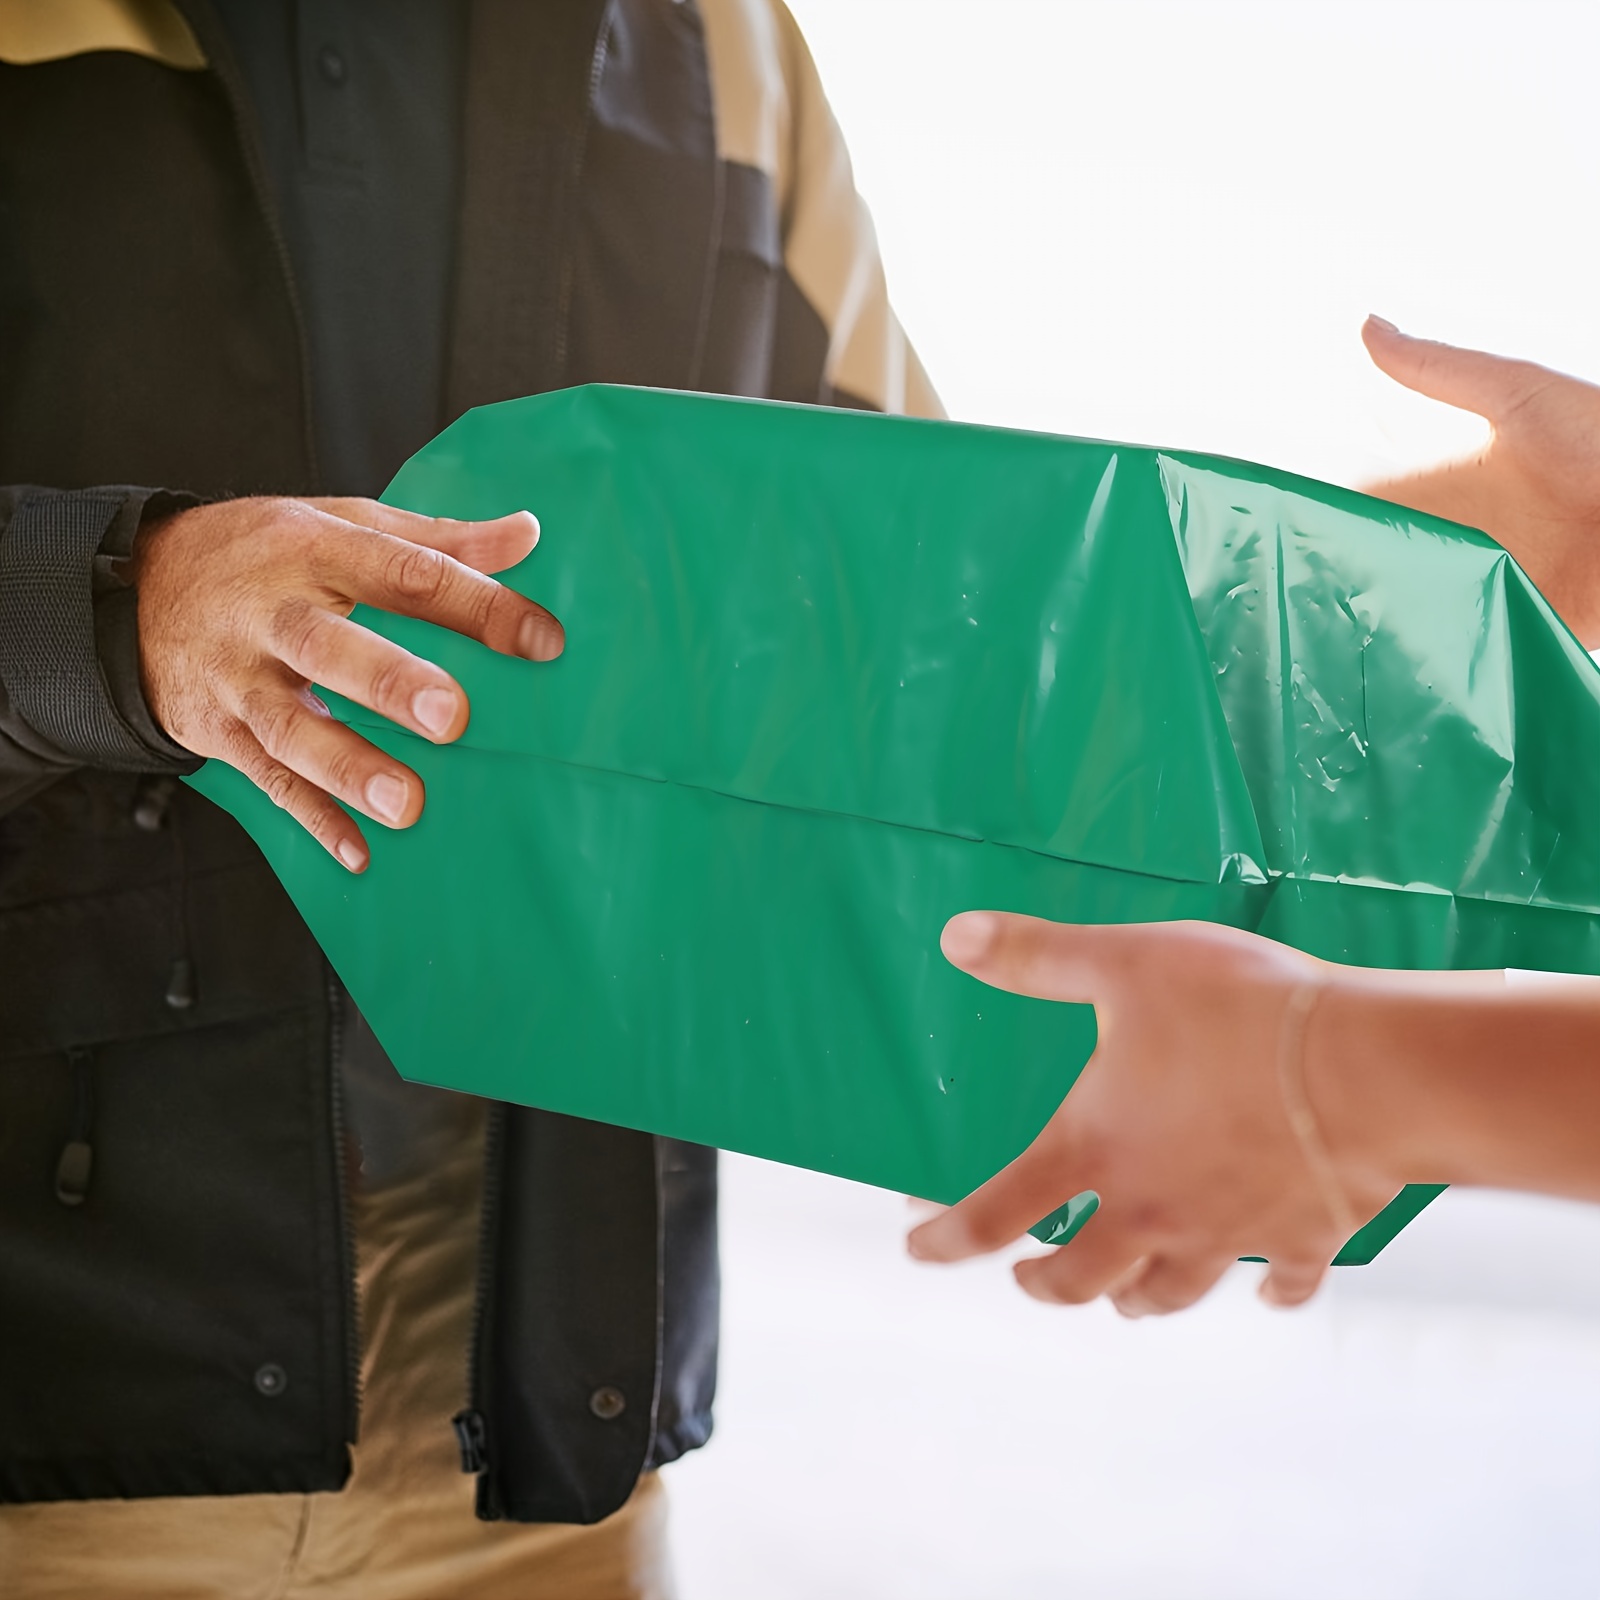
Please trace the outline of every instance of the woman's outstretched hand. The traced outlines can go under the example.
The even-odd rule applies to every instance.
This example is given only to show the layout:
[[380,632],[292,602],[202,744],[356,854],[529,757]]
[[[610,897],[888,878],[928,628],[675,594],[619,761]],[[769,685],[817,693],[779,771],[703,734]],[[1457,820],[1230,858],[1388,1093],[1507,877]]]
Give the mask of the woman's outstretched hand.
[[1038,1300],[1080,1304],[1104,1294],[1129,1316],[1178,1310],[1205,1295],[1238,1256],[1267,1258],[1264,1299],[1284,1307],[1311,1297],[1340,1247],[1408,1182],[1478,1184],[1600,1200],[1600,979],[1527,975],[1510,985],[1504,972],[1386,972],[1326,963],[1253,934],[1202,922],[1082,927],[1000,912],[964,912],[945,926],[941,947],[954,964],[985,983],[1022,995],[1095,1006],[1099,1042],[1078,1083],[1027,1151],[968,1197],[911,1232],[910,1251],[921,1260],[951,1262],[1004,1247],[1084,1190],[1099,1193],[1100,1209],[1066,1246],[1016,1264],[1017,1281]]
[[910,1251],[924,1260],[950,1261],[1003,1247],[1081,1190],[1098,1191],[1102,1207],[1070,1246],[1017,1264],[1021,1287],[1040,1300],[1079,1304],[1105,1294],[1127,1315],[1174,1311],[1199,1300],[1240,1255],[1264,1256],[1270,1263],[1262,1294],[1276,1305],[1296,1304],[1312,1295],[1342,1243],[1348,1211],[1364,1222],[1392,1198],[1397,1186],[1344,1174],[1339,1199],[1329,1195],[1308,1161],[1286,1112],[1279,1080],[1281,1051],[1302,1049],[1291,1007],[1317,994],[1332,968],[1292,949],[1230,928],[1204,923],[1077,927],[995,911],[954,917],[944,930],[942,948],[952,963],[994,987],[1045,999],[1093,1004],[1099,1032],[1098,1047],[1070,1096],[1028,1150],[965,1200],[912,1232]]
[[1588,650],[1600,647],[1600,387],[1531,363],[1408,336],[1381,318],[1369,317],[1361,333],[1375,365],[1396,381],[1424,395],[1484,417],[1493,429],[1487,446],[1473,457],[1366,486],[1371,494],[1481,529],[1507,548]]

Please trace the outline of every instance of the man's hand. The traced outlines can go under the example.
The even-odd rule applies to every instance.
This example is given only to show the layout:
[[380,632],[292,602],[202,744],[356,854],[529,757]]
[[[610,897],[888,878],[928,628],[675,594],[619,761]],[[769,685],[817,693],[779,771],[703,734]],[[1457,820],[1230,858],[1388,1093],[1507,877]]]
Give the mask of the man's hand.
[[142,677],[150,710],[170,737],[197,755],[218,758],[240,769],[353,871],[363,871],[370,857],[360,830],[336,799],[393,828],[411,825],[423,809],[423,785],[417,775],[332,718],[310,685],[324,685],[437,744],[462,734],[470,713],[465,693],[447,673],[347,619],[357,602],[441,624],[509,655],[548,662],[564,649],[564,630],[548,612],[486,576],[519,563],[538,542],[538,523],[527,511],[480,523],[427,518],[362,499],[254,498],[181,510],[140,533],[134,549]]
[[1600,388],[1530,363],[1410,337],[1379,318],[1369,317],[1361,333],[1372,359],[1390,377],[1419,393],[1487,418],[1493,430],[1488,445],[1476,457],[1366,487],[1371,494],[1481,529],[1505,546],[1587,649],[1600,648]]
[[[911,1232],[910,1251],[923,1260],[952,1261],[1004,1247],[1080,1191],[1097,1190],[1102,1206],[1073,1243],[1016,1265],[1016,1278],[1029,1295],[1050,1302],[1083,1303],[1106,1293],[1127,1316],[1174,1311],[1198,1301],[1240,1255],[1268,1258],[1263,1298],[1286,1307],[1311,1297],[1345,1237],[1290,1120],[1279,1078],[1291,1001],[1341,971],[1281,945],[1230,928],[1202,923],[1079,927],[995,911],[955,916],[943,931],[942,948],[952,963],[994,987],[1046,999],[1094,1004],[1099,1034],[1098,1047],[1071,1094],[1027,1151],[962,1202]],[[1400,1182],[1348,1169],[1340,1173],[1340,1198],[1363,1224],[1394,1196]]]

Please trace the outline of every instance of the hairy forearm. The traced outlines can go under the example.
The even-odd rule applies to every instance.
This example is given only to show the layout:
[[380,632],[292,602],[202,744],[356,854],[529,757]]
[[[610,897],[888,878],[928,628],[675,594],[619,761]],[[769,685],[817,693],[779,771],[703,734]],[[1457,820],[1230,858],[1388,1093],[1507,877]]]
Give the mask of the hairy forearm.
[[1531,976],[1525,982],[1498,972],[1454,973],[1372,972],[1336,967],[1306,1036],[1306,1083],[1335,1157],[1358,1171],[1397,1182],[1437,1182],[1514,1189],[1600,1201],[1600,980]]

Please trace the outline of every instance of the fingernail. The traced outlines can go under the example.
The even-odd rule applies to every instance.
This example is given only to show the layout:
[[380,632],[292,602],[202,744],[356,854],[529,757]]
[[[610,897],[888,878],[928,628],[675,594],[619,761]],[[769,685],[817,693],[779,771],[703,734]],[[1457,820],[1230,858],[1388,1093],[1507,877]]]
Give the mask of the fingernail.
[[1376,314],[1369,313],[1369,321],[1387,332],[1396,333],[1400,331],[1397,326],[1388,320]]
[[564,650],[564,633],[554,619],[530,614],[524,618],[519,628],[517,643],[517,653],[526,659],[543,662],[555,659]]
[[351,871],[357,873],[364,871],[369,859],[367,851],[353,840],[341,840],[336,847],[337,858]]
[[392,824],[397,824],[404,813],[407,797],[406,785],[399,779],[389,774],[379,774],[370,779],[365,789],[365,798],[371,811],[381,819]]
[[416,721],[431,734],[442,738],[454,721],[459,707],[455,691],[439,686],[430,686],[419,690],[413,698],[411,708]]
[[961,1257],[960,1240],[955,1230],[956,1225],[942,1217],[921,1225],[909,1233],[906,1241],[908,1253],[915,1259],[923,1262],[946,1263]]
[[981,958],[992,944],[997,921],[992,914],[985,912],[968,912],[956,915],[949,920],[942,931],[940,942],[942,950],[947,959],[957,966],[968,966]]

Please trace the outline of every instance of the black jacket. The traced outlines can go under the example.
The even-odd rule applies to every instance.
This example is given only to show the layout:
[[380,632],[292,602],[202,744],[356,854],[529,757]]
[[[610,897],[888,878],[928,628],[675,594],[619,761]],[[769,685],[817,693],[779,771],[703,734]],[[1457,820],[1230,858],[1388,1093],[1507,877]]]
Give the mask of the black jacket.
[[[320,490],[298,298],[254,140],[252,107],[208,7],[182,4],[193,61],[179,65],[120,47],[0,64],[0,486],[0,631],[0,1501],[319,1490],[342,1485],[358,1420],[352,1257],[339,1158],[342,991],[259,852],[233,821],[174,780],[193,763],[155,727],[138,688],[135,597],[118,573],[145,513],[189,498]],[[447,410],[593,379],[932,410],[935,403],[884,302],[874,245],[810,65],[785,13],[761,0],[477,0],[472,8]],[[457,1427],[483,1516],[592,1522],[622,1504],[640,1473],[706,1440],[717,1355],[714,1152],[525,1109],[500,1107],[491,1122],[472,1402]],[[589,1405],[602,1385],[622,1391],[625,1408]]]

